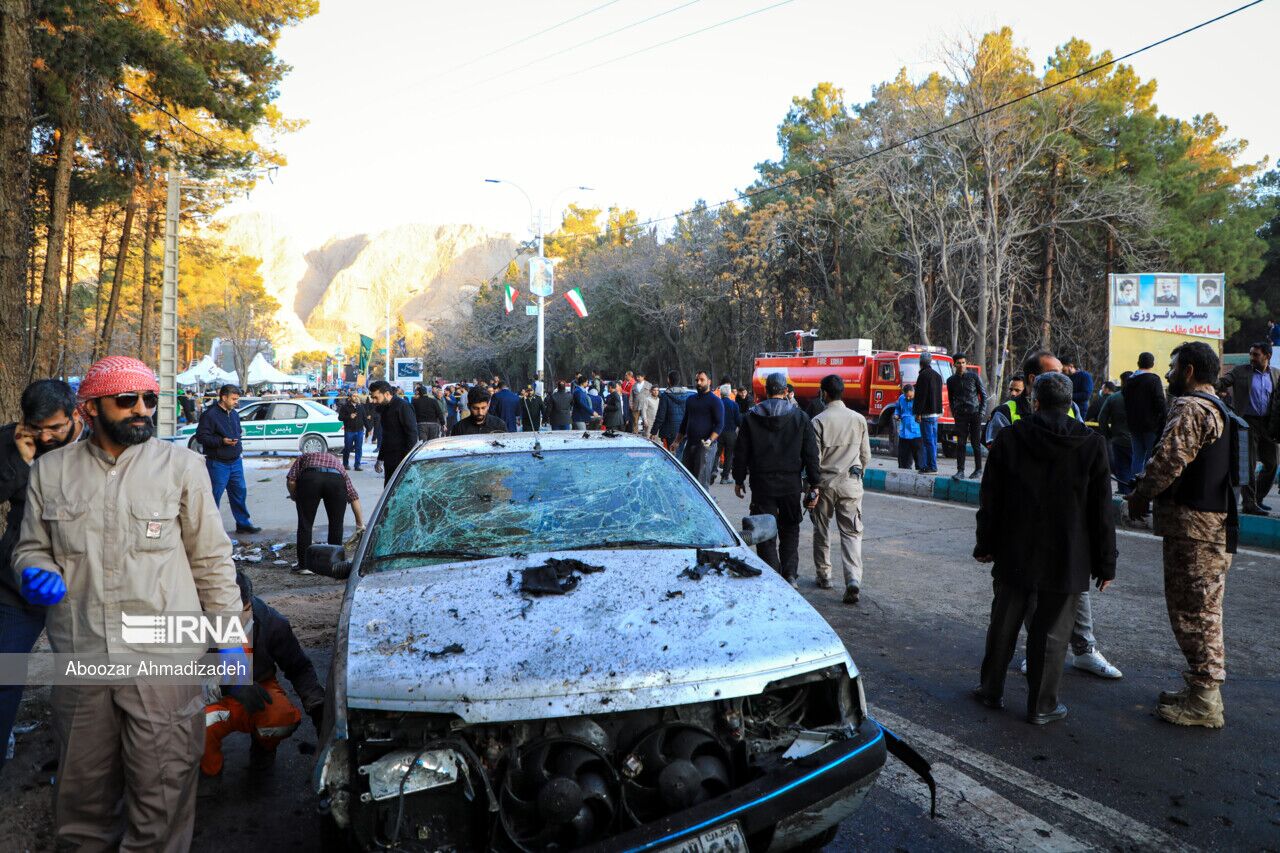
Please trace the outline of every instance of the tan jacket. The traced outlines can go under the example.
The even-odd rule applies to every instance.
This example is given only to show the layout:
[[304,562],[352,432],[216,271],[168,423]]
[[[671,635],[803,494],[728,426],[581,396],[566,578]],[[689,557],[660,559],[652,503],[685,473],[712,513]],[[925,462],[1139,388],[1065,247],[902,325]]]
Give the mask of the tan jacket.
[[89,441],[69,445],[38,458],[30,473],[27,508],[12,564],[14,573],[32,565],[61,573],[68,590],[62,602],[47,609],[46,630],[55,653],[157,652],[157,646],[130,646],[122,641],[120,612],[143,615],[170,612],[240,613],[241,605],[229,543],[201,456],[186,448],[154,439],[126,449],[116,461]]
[[837,400],[828,404],[825,410],[815,417],[812,422],[819,446],[821,476],[820,489],[838,489],[849,496],[860,496],[863,490],[862,479],[849,476],[850,467],[857,466],[866,471],[871,461],[868,427],[865,418],[861,414],[846,407],[842,401]]

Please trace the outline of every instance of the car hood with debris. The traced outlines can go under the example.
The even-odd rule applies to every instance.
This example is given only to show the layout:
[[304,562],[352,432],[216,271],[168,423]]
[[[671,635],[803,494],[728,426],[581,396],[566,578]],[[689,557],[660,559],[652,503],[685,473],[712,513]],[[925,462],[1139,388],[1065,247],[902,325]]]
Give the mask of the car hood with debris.
[[[763,572],[751,578],[716,569],[694,580],[697,550],[588,550],[492,559],[372,573],[362,578],[354,590],[348,634],[347,701],[352,708],[456,714],[469,724],[628,711],[758,694],[772,681],[842,663],[855,675],[854,664],[835,632],[806,601],[744,546],[727,552]],[[524,570],[545,564],[548,557],[582,560],[604,570],[580,574],[566,593],[535,596],[521,590]]]

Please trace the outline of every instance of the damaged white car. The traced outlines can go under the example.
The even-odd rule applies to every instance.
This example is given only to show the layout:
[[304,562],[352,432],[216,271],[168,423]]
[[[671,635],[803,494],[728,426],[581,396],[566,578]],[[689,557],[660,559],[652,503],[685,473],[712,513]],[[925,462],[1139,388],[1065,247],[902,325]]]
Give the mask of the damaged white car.
[[320,573],[347,579],[315,781],[328,841],[372,850],[638,850],[723,851],[815,849],[832,840],[839,822],[857,809],[891,751],[928,776],[927,763],[868,716],[857,669],[839,637],[809,604],[748,547],[777,534],[772,517],[749,517],[736,533],[706,493],[668,453],[635,436],[541,433],[441,439],[422,445],[401,465],[351,563],[338,546],[312,545],[307,564]]

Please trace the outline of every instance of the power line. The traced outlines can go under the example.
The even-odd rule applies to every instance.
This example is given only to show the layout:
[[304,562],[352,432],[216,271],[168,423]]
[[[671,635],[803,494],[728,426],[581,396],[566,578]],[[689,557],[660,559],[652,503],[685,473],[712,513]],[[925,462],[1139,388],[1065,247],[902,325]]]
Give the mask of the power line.
[[447,76],[533,39],[546,34],[604,9],[621,1],[619,0],[608,0],[608,1],[532,34],[520,38],[503,46],[454,66],[428,78],[425,82]]
[[[806,175],[794,177],[769,186],[738,193],[735,197],[706,206],[707,211],[715,210],[735,202],[749,199],[762,194],[772,192],[846,168],[880,155],[912,144],[1020,103],[1119,63],[1223,20],[1262,3],[1262,0],[1253,1],[1119,56],[1085,69],[1071,76],[903,140],[851,158],[844,159]],[[674,220],[692,213],[692,209],[638,223],[633,228],[647,228],[669,220]],[[569,239],[599,236],[583,234]]]
[[625,25],[603,34],[585,40],[483,79],[467,86],[463,89],[453,93],[454,96],[470,91],[486,84],[526,69],[567,53],[600,41],[694,5],[703,0],[688,0],[688,2]]

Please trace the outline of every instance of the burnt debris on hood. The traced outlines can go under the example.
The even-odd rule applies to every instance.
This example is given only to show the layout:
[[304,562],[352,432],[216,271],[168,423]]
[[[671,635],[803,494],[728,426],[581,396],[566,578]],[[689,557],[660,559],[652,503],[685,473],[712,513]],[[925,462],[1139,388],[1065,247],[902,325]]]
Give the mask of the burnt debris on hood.
[[685,568],[679,575],[685,577],[698,581],[711,572],[722,574],[728,573],[737,577],[759,577],[763,572],[744,561],[725,552],[703,549],[697,549],[694,566]]
[[576,559],[548,558],[544,564],[522,570],[520,591],[534,595],[562,595],[576,588],[583,574],[590,574],[604,571],[604,567],[588,564]]

